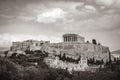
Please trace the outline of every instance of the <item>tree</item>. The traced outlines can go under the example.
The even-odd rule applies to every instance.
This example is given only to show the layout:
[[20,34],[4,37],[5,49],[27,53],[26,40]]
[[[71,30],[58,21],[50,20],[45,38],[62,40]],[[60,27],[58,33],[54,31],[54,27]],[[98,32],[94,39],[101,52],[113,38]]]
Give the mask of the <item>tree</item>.
[[10,57],[11,58],[16,58],[17,57],[17,53],[13,53]]
[[92,39],[92,43],[96,45],[97,43],[96,39]]
[[102,65],[104,62],[103,58],[101,61]]
[[95,58],[93,56],[92,62],[93,60],[93,65],[95,62]]
[[9,60],[5,58],[0,58],[0,80],[17,80],[16,77],[17,79],[18,70],[16,64]]
[[62,59],[64,62],[66,60],[66,56],[64,52]]
[[116,59],[115,57],[114,60],[115,64],[117,60]]
[[8,51],[6,51],[4,52],[5,56],[6,57],[7,57]]
[[101,45],[101,43],[98,43],[98,45]]
[[87,43],[90,43],[88,40]]

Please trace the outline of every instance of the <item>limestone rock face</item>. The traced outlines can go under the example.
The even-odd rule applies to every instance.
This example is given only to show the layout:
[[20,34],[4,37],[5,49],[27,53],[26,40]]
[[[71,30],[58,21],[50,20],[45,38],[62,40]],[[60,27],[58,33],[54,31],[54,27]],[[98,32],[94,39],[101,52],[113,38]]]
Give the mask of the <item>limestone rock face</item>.
[[58,51],[62,54],[65,54],[63,53],[73,56],[77,56],[75,57],[79,56],[83,56],[89,58],[93,58],[94,56],[95,60],[102,60],[103,58],[104,62],[105,62],[109,60],[109,48],[101,45],[96,45],[89,43],[58,43],[56,44],[50,44],[49,47],[53,48]]

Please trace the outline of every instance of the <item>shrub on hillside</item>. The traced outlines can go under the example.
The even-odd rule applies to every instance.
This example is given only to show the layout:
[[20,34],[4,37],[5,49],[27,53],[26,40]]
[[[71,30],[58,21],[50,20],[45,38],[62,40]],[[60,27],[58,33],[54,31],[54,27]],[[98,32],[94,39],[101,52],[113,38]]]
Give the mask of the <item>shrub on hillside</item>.
[[119,80],[120,74],[120,69],[119,67],[120,65],[116,64],[112,65],[106,65],[108,66],[104,69],[98,70],[100,71],[92,72],[72,72],[72,74],[70,74],[67,70],[61,69],[57,69],[46,67],[48,66],[44,64],[46,63],[40,62],[41,63],[37,66],[27,66],[23,67],[23,66],[20,67],[24,69],[20,71],[21,70],[17,67],[21,65],[16,64],[9,60],[5,58],[0,58],[0,80]]
[[4,58],[0,58],[0,80],[17,80],[17,75],[18,77],[17,73],[18,75],[18,71],[14,63]]

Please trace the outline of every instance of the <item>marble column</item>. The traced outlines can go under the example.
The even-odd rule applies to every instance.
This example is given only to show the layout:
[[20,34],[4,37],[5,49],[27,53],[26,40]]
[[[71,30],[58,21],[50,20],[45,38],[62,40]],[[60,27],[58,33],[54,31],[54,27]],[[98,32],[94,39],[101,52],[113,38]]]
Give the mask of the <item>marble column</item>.
[[73,42],[72,37],[71,38],[71,42]]
[[68,39],[66,36],[66,43]]
[[74,37],[72,37],[72,41],[74,42]]
[[72,38],[73,43],[74,41],[75,43],[74,39],[74,35]]
[[66,37],[64,37],[64,43],[66,41]]
[[76,41],[78,41],[78,37],[76,37]]
[[77,41],[77,37],[75,37],[75,41]]
[[70,41],[70,37],[68,37],[68,43]]
[[70,38],[69,36],[70,40],[68,41],[71,41],[71,36]]
[[70,38],[69,36],[69,40],[70,42]]
[[65,37],[65,42],[67,42],[67,37]]
[[67,42],[67,37],[65,37],[65,42]]
[[75,42],[75,37],[73,37],[73,41]]
[[76,41],[76,37],[74,37],[74,41]]

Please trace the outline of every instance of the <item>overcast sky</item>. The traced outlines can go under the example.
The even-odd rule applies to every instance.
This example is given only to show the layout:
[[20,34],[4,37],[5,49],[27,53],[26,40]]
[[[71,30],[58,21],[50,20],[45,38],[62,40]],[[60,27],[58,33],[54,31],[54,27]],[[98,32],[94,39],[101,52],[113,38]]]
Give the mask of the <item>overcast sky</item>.
[[109,46],[111,50],[115,50],[120,49],[120,0],[0,0],[0,46],[3,47],[10,46],[12,41],[20,41],[29,39],[44,40],[49,40],[52,42],[61,42],[62,40],[62,35],[65,33],[75,33],[80,34],[80,35],[85,37],[86,41],[89,40],[91,43],[91,40],[95,38],[100,43],[105,46]]

